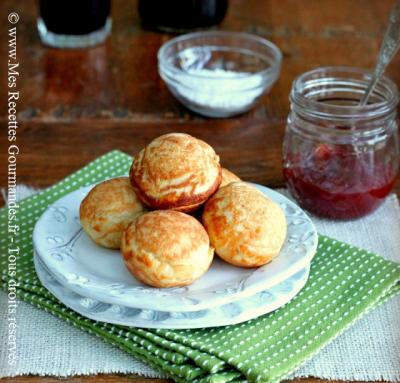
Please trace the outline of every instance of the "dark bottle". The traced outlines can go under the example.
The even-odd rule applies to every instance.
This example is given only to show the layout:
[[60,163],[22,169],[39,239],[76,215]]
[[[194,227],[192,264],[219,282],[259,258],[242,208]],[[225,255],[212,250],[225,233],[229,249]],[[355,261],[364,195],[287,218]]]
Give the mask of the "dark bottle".
[[208,27],[219,24],[224,18],[226,14],[228,6],[228,0],[139,0],[138,6],[143,26],[146,28],[156,29],[169,32],[184,32],[190,30]]
[[111,9],[110,0],[39,0],[39,10],[40,16],[38,22],[39,33],[42,40],[45,44],[57,47],[82,47],[94,45],[103,41],[110,32],[111,28],[110,7]]

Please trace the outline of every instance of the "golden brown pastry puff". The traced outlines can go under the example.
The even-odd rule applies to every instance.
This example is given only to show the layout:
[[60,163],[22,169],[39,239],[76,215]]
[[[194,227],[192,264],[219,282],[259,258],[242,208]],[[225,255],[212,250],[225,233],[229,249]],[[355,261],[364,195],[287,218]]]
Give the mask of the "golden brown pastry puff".
[[120,177],[105,181],[95,186],[82,201],[80,207],[80,221],[83,228],[87,235],[96,243],[104,247],[114,249],[119,249],[123,232],[132,220],[147,210],[137,197],[131,185],[128,177]]
[[213,258],[213,250],[210,246],[209,238],[203,226],[194,218],[184,213],[170,210],[158,210],[143,215],[129,225],[123,235],[121,249],[125,264],[131,273],[139,280],[148,285],[156,287],[171,287],[188,285],[200,277],[208,270]]
[[211,244],[219,256],[227,262],[240,267],[257,267],[267,263],[277,256],[286,237],[286,221],[284,213],[279,206],[254,187],[244,182],[233,182],[221,188],[209,199],[205,205],[202,218],[205,227],[209,235]]
[[156,138],[141,151],[134,159],[130,172],[130,180],[140,199],[147,205],[154,209],[171,209],[186,212],[192,211],[208,199],[218,188],[221,181],[221,168],[219,162],[219,158],[211,146],[204,142],[187,134],[177,133],[171,133]]
[[235,174],[227,169],[223,167],[222,168],[221,176],[222,175],[221,181],[220,188],[227,185],[232,182],[237,182],[242,180]]

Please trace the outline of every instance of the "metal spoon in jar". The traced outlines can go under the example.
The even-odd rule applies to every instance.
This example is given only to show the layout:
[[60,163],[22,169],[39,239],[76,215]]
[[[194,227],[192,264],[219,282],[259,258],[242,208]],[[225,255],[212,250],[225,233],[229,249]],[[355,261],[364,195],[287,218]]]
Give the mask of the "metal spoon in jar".
[[387,66],[395,55],[400,47],[400,0],[396,0],[395,5],[390,14],[388,27],[381,45],[374,73],[362,98],[361,97],[360,105],[366,105],[370,96],[373,92],[376,85],[379,81]]

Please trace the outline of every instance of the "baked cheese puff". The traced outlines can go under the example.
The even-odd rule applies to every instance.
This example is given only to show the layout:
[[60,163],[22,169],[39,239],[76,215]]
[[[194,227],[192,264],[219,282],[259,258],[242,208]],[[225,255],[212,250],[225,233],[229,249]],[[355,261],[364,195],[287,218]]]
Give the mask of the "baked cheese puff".
[[227,262],[236,266],[249,268],[261,266],[269,262],[278,255],[286,236],[287,225],[283,210],[274,202],[254,187],[244,182],[233,182],[219,189],[206,203],[203,211],[202,220],[217,255]]
[[185,212],[193,211],[207,200],[219,187],[221,180],[221,169],[218,157],[212,147],[203,141],[189,135],[180,133],[171,133],[156,138],[141,151],[135,158],[130,170],[130,177],[131,183],[143,203],[154,209],[170,209]]
[[235,174],[227,169],[222,167],[221,176],[221,181],[220,188],[227,185],[232,182],[237,182],[242,180]]
[[138,216],[146,211],[131,185],[128,177],[120,177],[105,181],[95,186],[82,201],[80,207],[80,222],[86,234],[96,243],[104,247],[114,249],[119,249],[123,232],[130,223]]
[[210,245],[209,238],[203,226],[193,217],[184,213],[171,210],[158,210],[143,215],[131,223],[123,235],[121,250],[124,261],[128,269],[139,281],[154,287],[169,287],[184,286],[190,284],[203,275],[209,268],[212,261],[214,252]]

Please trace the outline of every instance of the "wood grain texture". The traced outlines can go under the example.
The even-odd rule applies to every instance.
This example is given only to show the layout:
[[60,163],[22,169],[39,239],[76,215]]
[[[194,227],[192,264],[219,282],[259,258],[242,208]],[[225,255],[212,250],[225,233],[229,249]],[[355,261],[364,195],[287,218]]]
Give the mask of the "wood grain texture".
[[[288,94],[294,77],[314,67],[330,65],[347,65],[373,68],[392,0],[279,0],[231,0],[228,14],[220,29],[251,32],[270,39],[282,49],[284,58],[280,80],[255,109],[237,118],[216,120],[204,118],[189,112],[174,99],[158,76],[156,54],[161,44],[169,39],[169,35],[142,30],[134,1],[113,0],[113,33],[104,45],[85,50],[66,50],[48,49],[40,44],[35,25],[37,13],[36,1],[1,0],[0,13],[4,18],[11,10],[19,13],[17,49],[21,75],[18,84],[21,96],[18,105],[18,145],[21,151],[17,164],[18,182],[40,187],[49,186],[109,150],[119,149],[133,155],[153,138],[161,134],[174,131],[190,133],[209,142],[220,155],[223,164],[244,179],[274,187],[283,186],[281,167],[281,147],[286,117],[289,109]],[[29,376],[0,380],[6,383],[39,383],[68,382],[103,383],[107,382],[164,383],[168,381],[120,375],[100,375],[93,377],[53,378]],[[7,113],[5,100],[7,91],[5,65],[0,66],[0,163],[6,164],[8,144],[6,134]],[[7,59],[7,26],[0,27],[0,58],[3,64]],[[400,54],[388,68],[387,74],[400,85]],[[7,168],[3,165],[0,169],[0,187],[7,185]],[[295,382],[317,383],[322,381],[315,379],[304,379]],[[395,188],[400,193],[400,179]]]
[[[277,7],[275,1],[232,0],[228,14],[221,29],[252,32],[271,39],[281,47],[284,57],[281,77],[273,89],[254,110],[237,118],[217,120],[203,118],[188,111],[172,97],[157,74],[156,54],[158,47],[171,36],[141,29],[135,1],[113,1],[114,30],[106,44],[88,50],[66,50],[48,49],[40,44],[35,27],[37,11],[34,1],[20,2],[5,0],[0,3],[1,15],[13,10],[19,12],[18,37],[18,53],[21,75],[19,83],[21,98],[18,104],[19,117],[18,144],[21,149],[18,164],[18,181],[41,187],[50,185],[103,153],[117,148],[134,155],[150,139],[164,132],[181,131],[197,135],[216,147],[224,165],[246,179],[274,187],[283,185],[281,170],[281,147],[285,121],[288,111],[288,95],[293,77],[311,68],[323,65],[354,65],[372,68],[392,1],[341,0],[333,2],[329,0],[282,0]],[[390,66],[388,74],[400,84],[399,57]],[[6,134],[0,136],[0,159],[3,164],[6,159]],[[5,75],[0,77],[0,99],[6,99]],[[5,103],[0,103],[0,124],[4,126],[6,119]],[[6,185],[6,167],[0,169],[0,186]],[[7,41],[7,28],[0,28],[0,41]],[[7,43],[0,46],[0,57],[6,57]],[[400,190],[399,181],[395,187]]]
[[[135,1],[117,0],[113,1],[113,33],[104,45],[85,50],[65,50],[49,49],[41,45],[36,32],[35,23],[37,11],[34,0],[21,2],[4,0],[0,4],[1,15],[6,15],[11,9],[21,14],[18,26],[18,51],[23,79],[20,83],[20,90],[23,97],[19,103],[20,117],[25,121],[39,120],[50,123],[62,120],[71,121],[81,118],[121,119],[129,122],[174,120],[184,121],[205,120],[190,113],[171,96],[157,73],[157,49],[171,36],[141,29]],[[293,78],[304,71],[318,66],[331,65],[373,66],[392,1],[344,0],[284,0],[277,3],[273,0],[232,0],[226,19],[221,25],[221,29],[251,32],[272,40],[282,49],[284,57],[281,78],[272,91],[250,115],[259,115],[267,120],[279,117],[285,118],[288,110],[288,94]],[[7,46],[7,28],[0,28],[0,57],[5,57]],[[399,57],[388,68],[388,74],[400,84]],[[0,99],[4,99],[5,86],[0,87]],[[0,116],[5,115],[5,104],[1,103]],[[5,75],[0,77],[1,85],[6,81]]]

